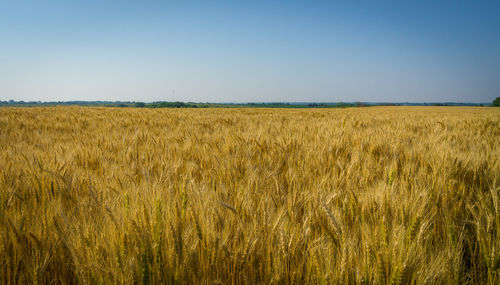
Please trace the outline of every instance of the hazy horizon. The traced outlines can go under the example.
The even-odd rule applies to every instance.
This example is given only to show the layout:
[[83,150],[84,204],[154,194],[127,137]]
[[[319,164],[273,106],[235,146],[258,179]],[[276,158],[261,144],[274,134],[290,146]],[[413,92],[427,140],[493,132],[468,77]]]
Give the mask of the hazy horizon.
[[418,3],[402,3],[398,1],[325,3],[320,1],[297,2],[255,1],[248,3],[235,3],[227,1],[181,3],[153,1],[3,1],[0,10],[0,101],[16,100],[33,101],[120,101],[249,102],[441,102],[488,103],[500,95],[500,17],[500,1],[422,1]]
[[469,102],[447,101],[432,101],[424,102],[402,101],[242,101],[238,102],[230,101],[191,101],[179,100],[173,101],[169,100],[151,101],[127,100],[75,100],[53,101],[31,100],[18,100],[11,99],[7,100],[0,100],[0,102],[7,102],[12,101],[16,103],[23,102],[27,104],[32,103],[40,104],[57,103],[64,103],[81,102],[90,103],[97,102],[108,103],[106,102],[115,103],[152,103],[167,102],[171,103],[174,102],[195,103],[204,104],[202,103],[213,104],[288,104],[295,105],[316,103],[325,104],[332,104],[343,103],[352,104],[356,103],[377,104],[437,104],[441,103],[446,104],[492,104],[492,102]]

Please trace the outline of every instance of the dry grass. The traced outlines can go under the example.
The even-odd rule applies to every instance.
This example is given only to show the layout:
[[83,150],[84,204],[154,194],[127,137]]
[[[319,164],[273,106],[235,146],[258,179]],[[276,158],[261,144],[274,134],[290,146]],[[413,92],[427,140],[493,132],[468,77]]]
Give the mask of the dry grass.
[[0,283],[241,283],[245,284],[290,283],[365,283],[369,284],[446,283],[499,283],[500,277],[500,108],[417,107],[361,108],[337,110],[213,109],[167,110],[57,107],[53,108],[0,108]]

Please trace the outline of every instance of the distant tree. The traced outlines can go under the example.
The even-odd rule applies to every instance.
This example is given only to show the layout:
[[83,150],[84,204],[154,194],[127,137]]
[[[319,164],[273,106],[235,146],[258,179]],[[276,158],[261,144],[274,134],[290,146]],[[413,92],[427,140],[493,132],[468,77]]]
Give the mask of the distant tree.
[[136,107],[140,108],[145,107],[145,103],[141,102],[137,102],[133,105]]
[[493,106],[495,106],[500,107],[500,97],[497,97],[493,102]]

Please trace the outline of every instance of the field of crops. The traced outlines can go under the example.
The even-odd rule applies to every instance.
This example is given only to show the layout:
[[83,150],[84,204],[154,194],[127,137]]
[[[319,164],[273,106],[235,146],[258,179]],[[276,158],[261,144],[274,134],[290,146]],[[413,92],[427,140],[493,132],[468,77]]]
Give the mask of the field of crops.
[[500,108],[446,107],[380,107],[337,109],[150,109],[71,107],[47,107],[43,108],[0,108],[0,283],[177,283],[242,284],[366,283],[370,284],[443,283],[480,283],[499,284],[500,274]]

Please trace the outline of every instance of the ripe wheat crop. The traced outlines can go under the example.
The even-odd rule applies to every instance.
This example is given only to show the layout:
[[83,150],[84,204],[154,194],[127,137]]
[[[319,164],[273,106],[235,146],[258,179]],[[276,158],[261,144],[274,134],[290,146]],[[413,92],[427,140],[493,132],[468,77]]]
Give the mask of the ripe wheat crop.
[[500,109],[449,107],[380,107],[341,109],[160,109],[49,107],[43,108],[0,108],[0,283],[103,283],[314,284],[364,283],[369,284],[449,284],[480,283],[499,284],[500,277]]

